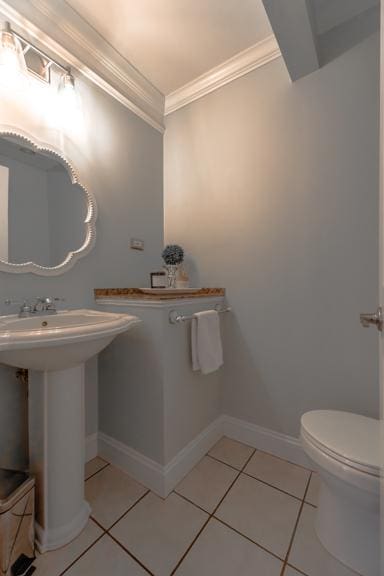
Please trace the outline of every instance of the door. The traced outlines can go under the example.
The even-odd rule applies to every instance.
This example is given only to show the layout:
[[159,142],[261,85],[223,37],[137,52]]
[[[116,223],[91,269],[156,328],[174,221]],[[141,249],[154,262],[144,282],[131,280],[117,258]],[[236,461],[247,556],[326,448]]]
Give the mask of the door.
[[381,554],[380,563],[381,569],[380,574],[384,576],[384,334],[383,330],[384,324],[383,312],[384,308],[384,217],[383,213],[384,209],[384,3],[382,0],[381,5],[381,14],[380,37],[381,46],[380,55],[380,180],[379,203],[379,282],[378,297],[379,299],[377,311],[373,313],[360,315],[360,321],[363,327],[372,327],[378,329],[379,345],[379,371],[380,393],[380,430],[381,440],[380,445],[381,471],[381,491],[380,503],[381,508],[380,515],[381,521],[380,546]]

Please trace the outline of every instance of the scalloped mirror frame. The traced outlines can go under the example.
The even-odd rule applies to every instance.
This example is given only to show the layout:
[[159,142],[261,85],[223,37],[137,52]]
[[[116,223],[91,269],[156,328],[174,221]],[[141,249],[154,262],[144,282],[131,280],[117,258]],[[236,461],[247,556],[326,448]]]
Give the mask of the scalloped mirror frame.
[[86,235],[84,243],[78,250],[69,252],[64,261],[58,265],[51,267],[42,266],[33,262],[27,262],[19,264],[10,263],[0,259],[0,272],[23,273],[31,273],[43,276],[56,276],[64,273],[74,266],[77,261],[87,255],[94,246],[96,238],[96,229],[95,225],[97,217],[97,205],[94,195],[80,183],[77,173],[70,161],[59,151],[52,146],[48,144],[38,141],[28,134],[20,130],[15,130],[7,126],[0,125],[0,137],[5,136],[18,138],[37,151],[47,152],[56,157],[59,161],[65,165],[73,185],[78,185],[84,193],[86,197],[88,206],[87,213],[84,223],[86,230]]

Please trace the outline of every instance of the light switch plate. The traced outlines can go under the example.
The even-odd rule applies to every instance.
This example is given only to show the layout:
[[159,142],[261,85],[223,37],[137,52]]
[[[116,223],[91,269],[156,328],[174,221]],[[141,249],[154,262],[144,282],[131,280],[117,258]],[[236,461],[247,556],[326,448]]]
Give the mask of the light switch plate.
[[131,249],[143,251],[144,249],[144,240],[139,239],[135,238],[131,238],[130,243],[130,247]]

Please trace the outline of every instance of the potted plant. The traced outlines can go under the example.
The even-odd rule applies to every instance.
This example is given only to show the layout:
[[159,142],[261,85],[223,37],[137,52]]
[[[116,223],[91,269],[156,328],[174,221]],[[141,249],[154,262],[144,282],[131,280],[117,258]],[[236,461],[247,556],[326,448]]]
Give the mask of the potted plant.
[[165,247],[162,253],[162,257],[165,263],[165,267],[167,272],[168,288],[176,288],[176,281],[178,269],[179,265],[183,262],[184,258],[184,251],[182,247],[178,245],[174,244],[170,244]]

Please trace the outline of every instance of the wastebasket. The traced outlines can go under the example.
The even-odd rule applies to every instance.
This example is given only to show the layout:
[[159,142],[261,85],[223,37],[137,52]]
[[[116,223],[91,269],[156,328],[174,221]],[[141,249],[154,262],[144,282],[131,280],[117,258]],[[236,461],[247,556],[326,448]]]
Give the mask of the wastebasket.
[[[6,576],[12,576],[19,573],[18,566],[21,560],[30,564],[34,556],[34,514],[35,480],[26,473],[0,468],[0,574]],[[19,563],[15,564],[19,559]]]

